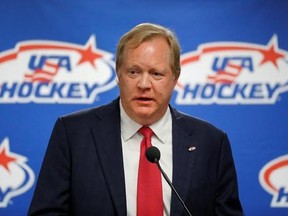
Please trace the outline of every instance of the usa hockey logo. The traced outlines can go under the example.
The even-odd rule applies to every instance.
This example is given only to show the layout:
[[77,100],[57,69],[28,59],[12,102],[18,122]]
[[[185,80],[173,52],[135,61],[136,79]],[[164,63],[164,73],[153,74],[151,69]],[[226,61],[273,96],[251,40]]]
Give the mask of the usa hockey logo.
[[30,189],[34,183],[35,179],[34,173],[30,167],[26,164],[27,160],[28,159],[18,154],[14,153],[10,151],[9,138],[4,138],[0,145],[0,209],[8,206],[9,202],[13,197],[18,196],[24,193]]
[[282,93],[288,92],[288,55],[287,51],[278,48],[278,41],[276,36],[273,36],[267,45],[260,45],[245,43],[230,43],[226,42],[212,43],[205,44],[200,46],[197,51],[181,55],[181,63],[182,71],[176,89],[176,104],[182,105],[197,104],[274,104]]
[[53,41],[28,41],[18,43],[14,49],[0,53],[0,103],[27,103],[31,102],[40,103],[92,103],[99,100],[99,94],[109,90],[116,86],[116,75],[114,69],[113,55],[109,53],[96,48],[95,36],[93,34],[84,46],[75,44]]
[[273,160],[266,164],[261,170],[259,174],[259,180],[261,185],[266,191],[272,195],[271,207],[288,207],[288,155],[284,155]]

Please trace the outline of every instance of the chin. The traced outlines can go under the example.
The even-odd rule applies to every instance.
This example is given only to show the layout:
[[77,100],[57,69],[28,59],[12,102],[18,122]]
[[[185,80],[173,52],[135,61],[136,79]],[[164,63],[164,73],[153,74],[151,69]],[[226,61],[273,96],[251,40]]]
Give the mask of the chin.
[[138,123],[142,125],[150,125],[154,123],[158,120],[157,117],[156,117],[154,112],[137,112],[136,117]]
[[141,107],[136,109],[135,108],[134,112],[137,116],[142,117],[146,117],[144,118],[150,117],[154,114],[155,110],[149,107]]
[[143,113],[139,112],[141,113],[137,113],[136,115],[137,117],[143,119],[141,118],[146,119],[147,119],[147,120],[153,116],[151,114]]

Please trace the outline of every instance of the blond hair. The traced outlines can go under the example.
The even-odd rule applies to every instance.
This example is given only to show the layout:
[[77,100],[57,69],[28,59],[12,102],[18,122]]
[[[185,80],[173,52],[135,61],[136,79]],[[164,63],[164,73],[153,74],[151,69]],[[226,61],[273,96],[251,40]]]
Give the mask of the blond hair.
[[123,54],[126,48],[136,48],[144,42],[151,40],[156,37],[160,37],[165,38],[170,48],[170,66],[176,78],[178,78],[180,74],[181,69],[180,64],[180,46],[176,36],[171,30],[162,26],[156,24],[148,23],[143,23],[136,26],[129,31],[121,37],[117,47],[116,58],[116,72],[120,68],[123,62]]

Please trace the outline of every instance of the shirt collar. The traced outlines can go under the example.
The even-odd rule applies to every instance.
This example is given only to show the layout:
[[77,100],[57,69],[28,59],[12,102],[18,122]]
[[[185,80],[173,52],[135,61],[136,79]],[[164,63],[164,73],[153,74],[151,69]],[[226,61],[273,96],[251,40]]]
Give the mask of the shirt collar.
[[124,109],[121,103],[121,98],[119,101],[120,108],[121,126],[121,134],[125,142],[133,136],[142,126],[134,121],[128,116],[124,110]]
[[[167,139],[167,134],[171,133],[172,129],[172,120],[169,106],[164,115],[160,120],[153,124],[149,126],[153,131],[156,136],[162,143],[166,143]],[[126,141],[132,137],[142,126],[131,119],[126,113],[123,108],[121,102],[121,98],[119,101],[120,108],[121,126],[121,134],[124,140],[125,141]]]

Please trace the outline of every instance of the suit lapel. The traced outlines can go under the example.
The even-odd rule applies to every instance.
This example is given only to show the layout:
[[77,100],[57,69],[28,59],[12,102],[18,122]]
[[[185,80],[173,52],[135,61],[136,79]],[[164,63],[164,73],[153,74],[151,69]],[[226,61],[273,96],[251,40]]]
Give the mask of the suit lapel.
[[[196,155],[197,143],[194,142],[193,133],[193,129],[191,129],[191,125],[188,127],[187,123],[184,120],[183,115],[172,109],[172,124],[173,158],[173,177],[172,181],[174,186],[183,200],[186,205],[188,204],[185,201],[188,195],[190,197],[189,191],[189,187],[190,189],[193,179],[193,173]],[[185,213],[183,207],[175,195],[172,192],[171,207],[171,215],[181,215]]]
[[[120,119],[119,100],[115,100],[112,104],[104,107],[97,110],[95,121],[99,121],[91,129],[97,151],[98,156],[103,172],[108,187],[118,215],[127,215],[126,204],[125,185],[123,161],[120,128]],[[184,202],[189,194],[189,189],[193,180],[193,172],[196,154],[197,143],[193,143],[193,129],[188,130],[191,126],[186,125],[183,115],[172,109],[171,108],[172,118],[173,164],[173,174],[172,181],[174,186],[180,195]],[[184,213],[183,207],[174,194],[172,192],[171,205],[171,215],[180,215]]]
[[96,147],[99,160],[101,166],[103,171],[104,177],[108,187],[118,215],[126,215],[126,208],[125,185],[124,172],[122,150],[120,130],[120,121],[119,100],[115,100],[111,105],[105,106],[99,109],[96,115],[96,121],[100,121],[91,129],[94,140]]

